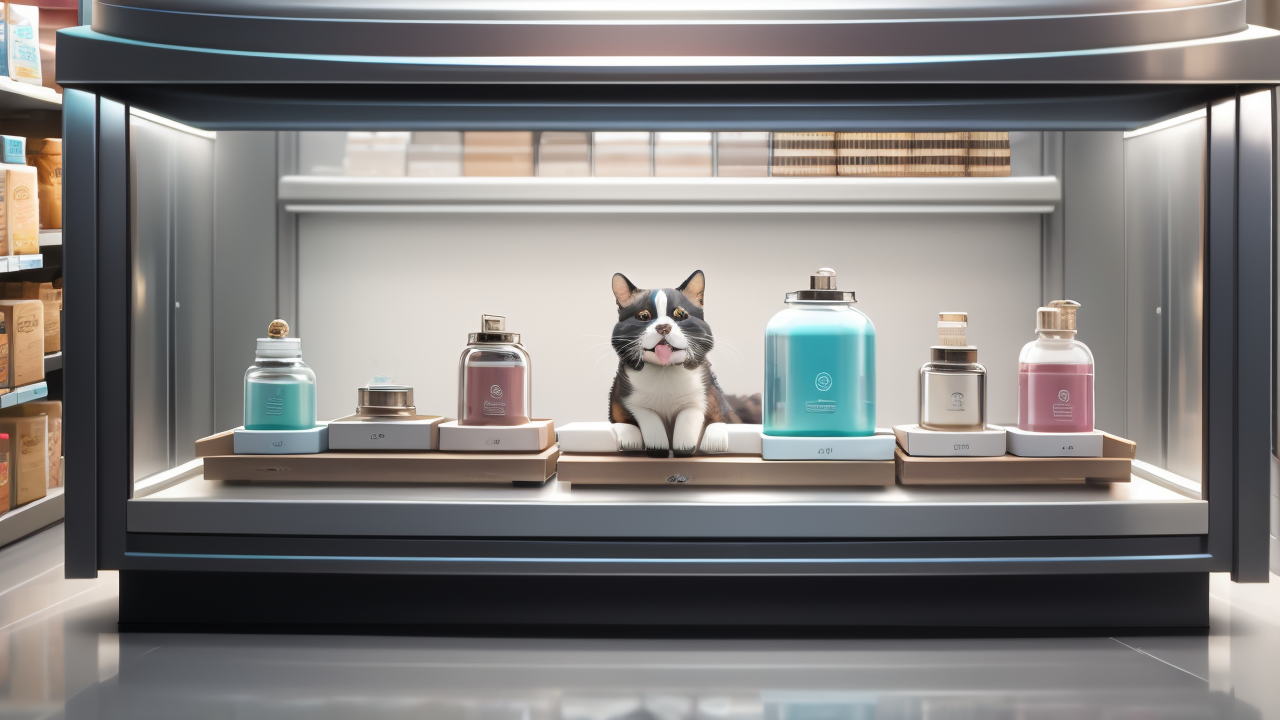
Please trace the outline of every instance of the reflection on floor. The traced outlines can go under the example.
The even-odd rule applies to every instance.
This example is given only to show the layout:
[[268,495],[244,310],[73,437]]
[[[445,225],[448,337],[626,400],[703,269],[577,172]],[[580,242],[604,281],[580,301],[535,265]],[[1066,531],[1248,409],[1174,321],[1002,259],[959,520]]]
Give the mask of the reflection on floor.
[[115,634],[117,580],[110,572],[93,581],[62,580],[62,526],[57,526],[0,551],[0,718],[131,718],[436,718],[452,720],[961,720],[1203,719],[1280,717],[1280,584],[1239,586],[1217,577],[1212,586],[1213,629],[1210,637],[871,641],[589,641],[348,637]]

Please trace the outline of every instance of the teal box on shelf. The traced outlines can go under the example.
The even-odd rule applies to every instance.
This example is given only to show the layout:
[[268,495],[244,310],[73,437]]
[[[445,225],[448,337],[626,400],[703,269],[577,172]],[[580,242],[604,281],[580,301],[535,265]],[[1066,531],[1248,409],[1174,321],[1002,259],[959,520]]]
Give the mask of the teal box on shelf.
[[26,164],[26,137],[10,135],[0,135],[0,143],[3,147],[3,162],[9,164]]

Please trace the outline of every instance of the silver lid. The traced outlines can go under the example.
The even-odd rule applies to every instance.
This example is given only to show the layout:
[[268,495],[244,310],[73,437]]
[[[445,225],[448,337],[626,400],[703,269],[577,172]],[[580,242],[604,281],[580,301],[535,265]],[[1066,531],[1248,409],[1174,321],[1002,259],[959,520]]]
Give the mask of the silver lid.
[[787,293],[785,301],[789,303],[801,302],[830,303],[856,303],[856,294],[851,291],[841,291],[837,289],[837,274],[832,268],[820,268],[810,278],[810,288],[806,290],[799,290],[791,293]]
[[468,335],[468,343],[473,344],[483,343],[502,344],[519,344],[521,340],[520,334],[507,332],[505,326],[505,317],[485,314],[482,318],[482,331],[478,333],[472,333]]
[[392,383],[386,376],[375,376],[366,387],[358,388],[358,400],[357,415],[371,417],[412,417],[416,415],[416,407],[414,403],[413,388]]

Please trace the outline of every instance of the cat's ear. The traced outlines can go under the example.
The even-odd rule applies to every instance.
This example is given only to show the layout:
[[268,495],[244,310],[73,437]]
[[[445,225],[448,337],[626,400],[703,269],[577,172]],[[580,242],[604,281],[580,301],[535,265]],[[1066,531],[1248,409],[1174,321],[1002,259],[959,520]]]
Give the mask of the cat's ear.
[[616,273],[612,279],[612,288],[619,307],[627,307],[633,303],[636,295],[640,292],[625,276],[620,273]]
[[701,270],[697,270],[677,289],[692,301],[699,307],[704,307],[705,278]]

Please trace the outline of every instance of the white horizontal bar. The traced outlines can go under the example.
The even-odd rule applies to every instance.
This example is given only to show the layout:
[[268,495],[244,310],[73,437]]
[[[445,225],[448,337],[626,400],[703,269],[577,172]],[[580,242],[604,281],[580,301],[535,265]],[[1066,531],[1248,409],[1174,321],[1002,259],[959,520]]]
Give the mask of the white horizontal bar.
[[805,212],[996,212],[1049,213],[1061,202],[1061,185],[1056,177],[952,178],[575,178],[444,178],[305,176],[285,176],[279,182],[279,197],[288,212],[585,212],[603,213],[634,212]]
[[978,205],[844,204],[743,204],[739,205],[685,204],[582,204],[358,204],[329,205],[319,204],[287,204],[284,211],[291,213],[352,213],[501,214],[520,213],[543,214],[773,214],[906,213],[947,213],[1046,214],[1055,211],[1054,205]]

